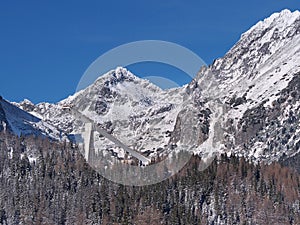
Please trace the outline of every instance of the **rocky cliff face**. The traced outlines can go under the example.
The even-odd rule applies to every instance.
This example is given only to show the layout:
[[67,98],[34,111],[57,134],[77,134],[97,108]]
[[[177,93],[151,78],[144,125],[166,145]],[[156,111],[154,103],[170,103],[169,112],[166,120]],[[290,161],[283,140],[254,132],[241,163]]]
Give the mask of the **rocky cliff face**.
[[213,105],[222,111],[222,115],[219,119],[216,127],[218,132],[213,135],[220,143],[220,151],[231,152],[251,158],[266,160],[277,160],[282,156],[295,154],[300,150],[299,115],[300,101],[299,103],[300,67],[300,13],[285,10],[277,13],[253,26],[250,30],[243,34],[237,44],[222,58],[215,61],[210,67],[202,69],[199,73],[196,81],[190,84],[195,105],[202,109]]

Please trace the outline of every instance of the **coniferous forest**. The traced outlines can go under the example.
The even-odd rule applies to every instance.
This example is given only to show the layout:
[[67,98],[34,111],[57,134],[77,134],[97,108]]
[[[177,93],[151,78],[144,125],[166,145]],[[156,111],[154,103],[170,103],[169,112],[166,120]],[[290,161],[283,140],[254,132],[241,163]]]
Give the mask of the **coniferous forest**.
[[0,133],[0,224],[37,224],[41,225],[66,224],[111,224],[126,224],[149,225],[164,224],[168,225],[219,224],[270,224],[275,225],[300,224],[300,175],[291,168],[285,167],[277,163],[267,165],[262,163],[256,164],[234,156],[229,157],[222,155],[217,159],[204,171],[199,171],[199,166],[201,159],[197,156],[193,156],[189,163],[178,174],[163,182],[151,186],[135,187],[124,186],[110,182],[92,170],[81,155],[76,147],[68,143],[58,143],[45,139],[33,137],[19,137],[6,133]]

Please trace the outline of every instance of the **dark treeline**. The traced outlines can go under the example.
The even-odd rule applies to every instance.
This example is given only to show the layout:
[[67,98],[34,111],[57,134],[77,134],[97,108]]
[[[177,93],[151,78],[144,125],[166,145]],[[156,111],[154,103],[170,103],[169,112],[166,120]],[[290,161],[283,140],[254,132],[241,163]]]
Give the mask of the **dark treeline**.
[[115,184],[103,178],[91,169],[77,149],[66,143],[57,143],[44,139],[31,137],[19,138],[1,132],[0,137],[0,224],[71,224],[126,224],[149,225],[164,224],[168,225],[211,224],[300,224],[300,179],[299,174],[291,169],[275,163],[268,165],[261,164],[257,165],[248,162],[242,158],[223,156],[216,160],[203,172],[199,172],[200,158],[194,155],[188,164],[180,173],[165,181],[155,185],[140,187],[129,187]]

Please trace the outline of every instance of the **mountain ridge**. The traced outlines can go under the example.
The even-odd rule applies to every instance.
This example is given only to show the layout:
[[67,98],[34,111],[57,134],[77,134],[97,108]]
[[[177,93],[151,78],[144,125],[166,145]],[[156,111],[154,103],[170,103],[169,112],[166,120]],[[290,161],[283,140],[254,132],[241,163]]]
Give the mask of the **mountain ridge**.
[[[74,105],[87,116],[94,119],[96,123],[121,139],[132,147],[155,157],[168,145],[176,146],[183,142],[198,146],[193,151],[201,155],[208,150],[220,153],[235,154],[256,160],[278,160],[285,155],[291,156],[299,152],[300,129],[299,124],[299,91],[298,87],[300,66],[300,11],[283,10],[258,23],[242,34],[240,39],[223,57],[216,60],[210,66],[201,68],[195,79],[189,84],[181,88],[169,90],[162,90],[149,82],[135,76],[124,68],[119,67],[98,78],[95,82],[85,89],[55,104],[43,103],[35,105],[27,101],[15,104],[41,118],[48,123],[66,133],[80,133],[81,122],[62,110],[64,105]],[[124,157],[124,152],[101,138],[95,141],[107,151],[113,150],[120,158]],[[186,124],[190,124],[192,120],[195,133],[188,138]],[[288,122],[292,117],[293,123]]]

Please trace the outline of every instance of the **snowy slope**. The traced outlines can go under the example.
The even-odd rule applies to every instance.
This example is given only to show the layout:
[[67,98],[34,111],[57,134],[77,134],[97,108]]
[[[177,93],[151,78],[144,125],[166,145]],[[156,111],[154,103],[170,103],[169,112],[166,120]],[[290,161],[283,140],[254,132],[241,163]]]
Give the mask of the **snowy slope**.
[[0,101],[0,110],[1,114],[0,118],[1,130],[10,131],[18,136],[23,135],[29,135],[46,136],[55,139],[60,140],[60,132],[56,128],[45,122],[39,118],[21,109],[5,100],[1,98]]
[[[31,103],[26,100],[18,104],[18,106],[39,117],[66,133],[77,134],[84,132],[84,126],[82,122],[69,113],[69,111],[62,109],[66,106],[74,106],[82,113],[95,121],[101,127],[105,129],[130,147],[147,155],[155,155],[170,143],[170,133],[174,127],[177,115],[182,108],[183,99],[186,95],[184,89],[177,89],[163,90],[146,80],[140,79],[124,68],[119,67],[98,78],[92,85],[70,97],[56,104],[41,103],[31,108]],[[115,152],[119,158],[124,158],[124,152],[108,140],[104,138],[99,138],[99,134],[95,133],[95,148],[99,151]]]
[[[202,70],[198,75],[197,83],[191,83],[189,88],[193,89],[194,101],[205,101],[204,105],[211,105],[213,101],[222,105],[222,116],[217,124],[219,132],[215,136],[220,142],[221,151],[231,152],[251,158],[267,160],[276,160],[285,155],[291,155],[300,150],[299,141],[299,94],[300,48],[300,11],[291,12],[287,9],[281,12],[274,14],[254,26],[248,31],[242,35],[238,42],[224,57],[217,60],[208,68]],[[289,122],[292,117],[293,123]]]

